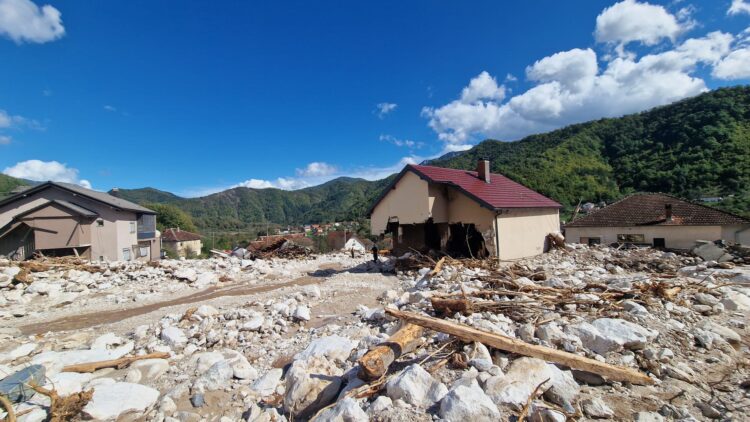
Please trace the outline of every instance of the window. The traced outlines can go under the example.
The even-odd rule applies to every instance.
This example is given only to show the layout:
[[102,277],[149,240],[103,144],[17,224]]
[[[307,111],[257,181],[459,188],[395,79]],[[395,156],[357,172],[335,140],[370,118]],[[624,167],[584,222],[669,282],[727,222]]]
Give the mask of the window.
[[146,246],[140,246],[139,249],[139,257],[145,257],[149,256],[149,252],[150,248]]
[[653,247],[656,248],[664,248],[666,247],[665,242],[665,238],[654,238],[653,241]]
[[98,227],[102,227],[104,226],[104,222],[103,219],[98,219],[97,221],[97,225]]
[[645,243],[645,235],[643,234],[618,234],[617,239],[619,243]]
[[590,246],[594,245],[598,245],[601,244],[601,239],[598,237],[591,237],[589,238],[588,239],[587,244]]
[[132,221],[130,223],[130,232],[131,234],[136,233],[136,222]]
[[123,260],[125,261],[129,261],[131,260],[130,249],[128,248],[124,248],[123,251]]

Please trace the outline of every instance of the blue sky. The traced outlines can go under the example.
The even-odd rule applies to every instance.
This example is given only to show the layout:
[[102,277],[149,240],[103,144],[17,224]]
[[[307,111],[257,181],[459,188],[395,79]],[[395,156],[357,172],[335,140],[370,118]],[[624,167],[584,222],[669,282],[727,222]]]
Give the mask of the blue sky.
[[750,71],[750,0],[673,1],[497,2],[392,1],[378,2],[245,2],[0,0],[0,168],[7,174],[34,179],[72,181],[101,190],[150,186],[193,197],[234,186],[300,188],[343,175],[373,179],[386,176],[408,163],[468,147],[486,138],[511,140],[571,123],[643,110],[721,86],[747,84]]

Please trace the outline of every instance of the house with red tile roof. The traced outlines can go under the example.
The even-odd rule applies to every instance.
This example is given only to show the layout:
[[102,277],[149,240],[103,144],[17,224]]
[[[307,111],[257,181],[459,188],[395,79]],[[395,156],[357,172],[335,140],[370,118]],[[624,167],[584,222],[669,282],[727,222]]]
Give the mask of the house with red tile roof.
[[547,234],[560,231],[559,212],[561,204],[502,175],[490,172],[490,161],[479,160],[476,172],[419,165],[407,165],[384,191],[369,210],[372,233],[378,235],[393,234],[393,252],[399,254],[413,249],[421,251],[443,251],[452,256],[486,257],[493,256],[505,261],[536,255],[548,249]]
[[171,258],[184,257],[195,257],[201,253],[202,245],[202,237],[198,234],[182,230],[179,227],[166,229],[162,235],[162,247]]
[[567,241],[586,244],[611,244],[615,243],[648,245],[656,247],[675,249],[688,249],[693,247],[698,240],[710,241],[723,240],[743,244],[750,244],[750,220],[709,206],[681,199],[671,195],[659,193],[637,193],[626,197],[603,208],[596,210],[565,225],[565,233]]

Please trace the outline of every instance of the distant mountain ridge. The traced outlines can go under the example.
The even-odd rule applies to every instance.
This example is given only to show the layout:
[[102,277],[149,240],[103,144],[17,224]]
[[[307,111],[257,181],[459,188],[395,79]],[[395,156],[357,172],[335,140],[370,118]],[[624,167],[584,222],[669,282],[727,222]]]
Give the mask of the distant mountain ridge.
[[[560,202],[570,211],[579,201],[612,201],[637,190],[669,193],[688,199],[697,199],[704,196],[719,196],[727,199],[715,206],[750,217],[750,87],[738,86],[720,89],[651,110],[618,118],[603,119],[569,126],[543,134],[532,135],[515,142],[487,140],[466,151],[450,153],[430,161],[429,165],[474,170],[478,158],[490,158],[493,172],[501,173]],[[239,187],[199,198],[185,198],[153,188],[119,189],[116,195],[140,204],[155,203],[173,204],[191,215],[199,229],[239,230],[258,223],[298,224],[351,220],[364,217],[369,206],[396,175],[376,181],[342,177],[317,186],[291,191]],[[4,175],[0,180],[0,187],[18,182]]]

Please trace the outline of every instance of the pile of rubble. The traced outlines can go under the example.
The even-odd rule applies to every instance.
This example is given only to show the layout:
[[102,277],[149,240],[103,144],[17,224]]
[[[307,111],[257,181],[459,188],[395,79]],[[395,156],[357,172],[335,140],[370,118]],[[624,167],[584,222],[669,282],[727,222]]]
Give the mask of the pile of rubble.
[[[625,250],[582,246],[563,249],[507,266],[472,260],[457,261],[410,255],[376,264],[359,261],[357,271],[396,271],[395,275],[377,275],[384,280],[396,278],[395,288],[384,289],[378,304],[359,305],[354,318],[335,318],[322,325],[312,318],[310,308],[342,306],[337,293],[309,284],[274,298],[226,306],[198,305],[120,335],[85,332],[53,333],[31,337],[0,329],[0,372],[16,378],[0,382],[0,395],[7,394],[20,421],[38,421],[58,415],[62,406],[94,420],[136,419],[155,421],[243,420],[254,421],[412,421],[513,420],[556,421],[594,419],[653,421],[670,420],[742,420],[750,409],[750,359],[747,328],[750,311],[750,268],[730,260],[722,263],[648,249]],[[213,265],[213,272],[243,272],[241,259],[219,258],[192,265]],[[154,267],[140,266],[133,272],[163,271],[166,278],[187,271],[182,260]],[[344,284],[355,272],[342,270],[325,275]],[[54,391],[57,397],[70,397],[68,407],[53,404],[50,395],[38,391]],[[294,265],[270,260],[268,265]]]

